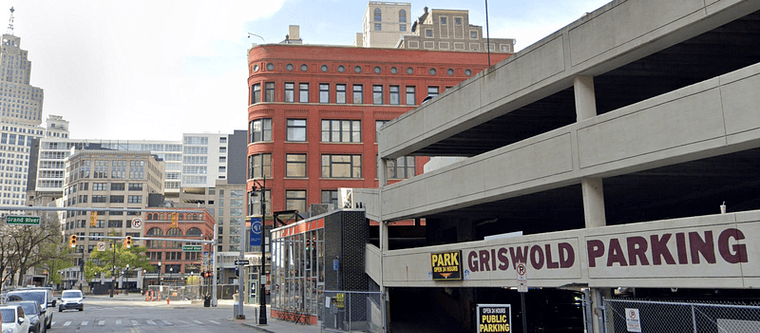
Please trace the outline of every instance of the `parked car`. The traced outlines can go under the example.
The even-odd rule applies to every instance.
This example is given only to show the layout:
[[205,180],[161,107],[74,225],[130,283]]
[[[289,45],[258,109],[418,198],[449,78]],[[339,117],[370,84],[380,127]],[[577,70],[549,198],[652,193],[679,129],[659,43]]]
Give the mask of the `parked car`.
[[0,314],[2,318],[2,333],[28,333],[30,327],[29,320],[26,316],[23,309],[20,305],[8,305],[0,307]]
[[50,329],[52,324],[53,316],[53,311],[47,311],[51,308],[55,308],[58,300],[54,298],[52,289],[50,288],[40,287],[42,288],[27,288],[17,289],[7,294],[7,298],[10,298],[15,295],[20,297],[24,300],[36,301],[45,313],[45,329]]
[[79,311],[83,311],[84,307],[83,301],[84,297],[81,290],[66,290],[62,292],[62,297],[59,299],[61,300],[58,307],[58,311],[61,312],[68,309],[78,309]]
[[6,304],[11,305],[20,305],[23,309],[25,314],[28,318],[30,327],[28,332],[41,333],[48,331],[43,323],[45,318],[45,313],[42,309],[40,305],[35,301],[13,301]]

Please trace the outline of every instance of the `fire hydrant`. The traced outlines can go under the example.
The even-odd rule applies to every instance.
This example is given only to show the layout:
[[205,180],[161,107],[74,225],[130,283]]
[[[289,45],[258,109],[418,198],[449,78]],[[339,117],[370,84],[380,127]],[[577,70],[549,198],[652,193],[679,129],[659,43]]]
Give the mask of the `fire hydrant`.
[[166,298],[167,304],[168,306],[170,303],[170,298],[168,297]]

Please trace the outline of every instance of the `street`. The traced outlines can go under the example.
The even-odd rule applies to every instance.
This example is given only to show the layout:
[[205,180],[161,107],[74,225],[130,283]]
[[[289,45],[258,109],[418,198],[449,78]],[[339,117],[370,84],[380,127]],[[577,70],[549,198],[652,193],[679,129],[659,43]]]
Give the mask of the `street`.
[[70,310],[62,312],[57,312],[57,308],[50,308],[54,312],[51,332],[187,332],[190,327],[193,333],[208,332],[237,332],[252,331],[252,329],[244,326],[239,322],[233,319],[233,307],[231,301],[221,301],[217,307],[203,307],[202,302],[178,301],[173,301],[168,306],[165,300],[150,302],[146,302],[142,296],[137,294],[128,296],[118,295],[114,297],[86,295],[84,311]]

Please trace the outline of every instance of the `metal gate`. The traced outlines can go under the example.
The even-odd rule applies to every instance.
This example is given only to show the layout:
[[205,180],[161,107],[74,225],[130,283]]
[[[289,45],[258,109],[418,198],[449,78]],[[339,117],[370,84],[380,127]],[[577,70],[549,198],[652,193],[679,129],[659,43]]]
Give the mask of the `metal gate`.
[[380,292],[340,291],[324,291],[319,310],[319,317],[321,324],[321,331],[332,332],[363,332],[382,333],[386,332],[385,325],[385,296]]
[[604,299],[604,306],[606,311],[605,324],[609,332],[642,332],[683,333],[709,332],[724,333],[728,332],[739,333],[760,332],[760,306],[735,304],[718,304],[687,302],[671,302],[625,299]]

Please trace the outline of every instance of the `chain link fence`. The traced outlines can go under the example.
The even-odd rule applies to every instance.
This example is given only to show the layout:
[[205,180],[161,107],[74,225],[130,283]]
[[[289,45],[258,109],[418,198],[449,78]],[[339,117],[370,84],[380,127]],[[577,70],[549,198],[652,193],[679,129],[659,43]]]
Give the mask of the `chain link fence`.
[[321,331],[328,332],[367,332],[378,333],[385,332],[385,311],[384,309],[385,299],[384,295],[380,292],[338,291],[325,291],[323,294],[322,304],[319,308],[319,318],[321,322]]
[[623,299],[604,299],[604,307],[606,311],[605,324],[609,332],[681,333],[713,332],[720,333],[739,333],[760,332],[760,306],[751,305],[679,302],[669,302]]

